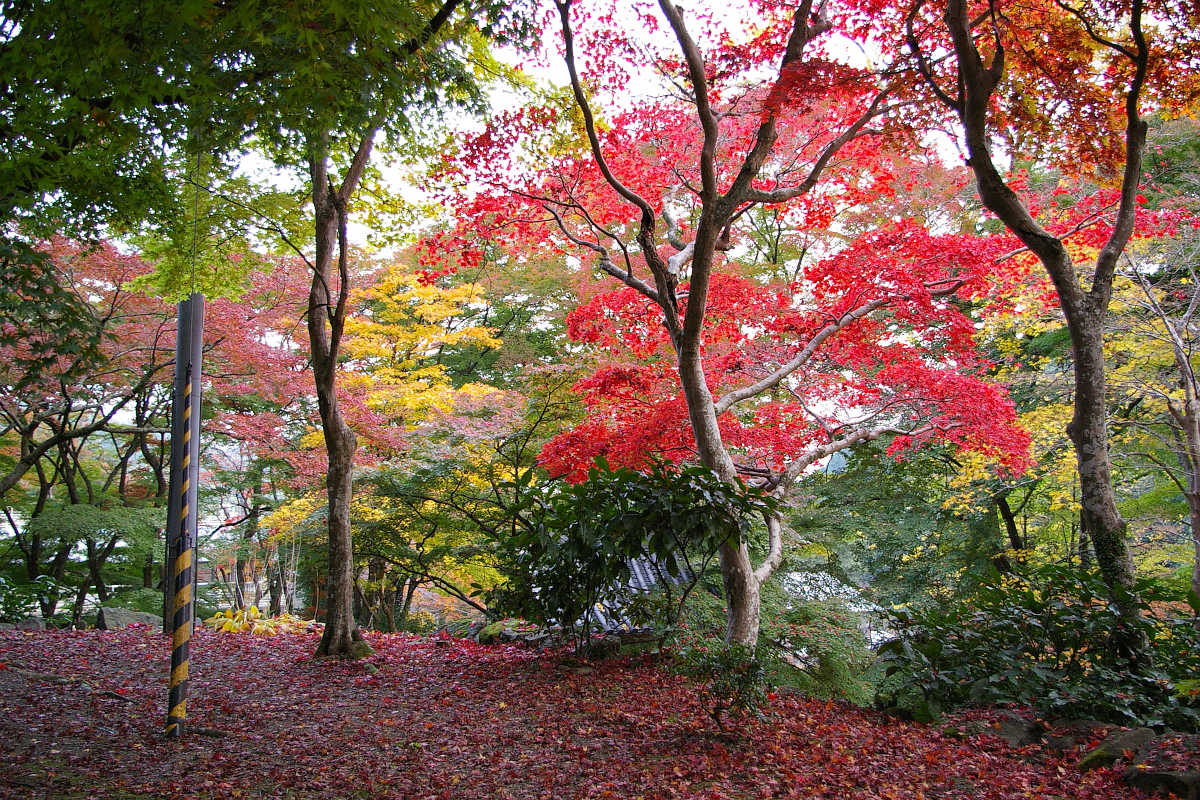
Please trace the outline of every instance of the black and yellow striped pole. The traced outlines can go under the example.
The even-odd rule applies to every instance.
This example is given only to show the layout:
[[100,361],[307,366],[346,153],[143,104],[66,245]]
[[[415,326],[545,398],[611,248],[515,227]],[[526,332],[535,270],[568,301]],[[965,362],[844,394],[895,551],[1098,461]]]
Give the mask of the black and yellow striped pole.
[[203,296],[195,293],[179,304],[172,416],[170,492],[168,503],[168,563],[171,567],[168,608],[169,631],[172,641],[166,734],[171,739],[183,734],[188,690],[190,642],[194,627],[194,593],[196,577],[198,467],[199,463],[199,428],[201,413],[201,363],[203,348]]

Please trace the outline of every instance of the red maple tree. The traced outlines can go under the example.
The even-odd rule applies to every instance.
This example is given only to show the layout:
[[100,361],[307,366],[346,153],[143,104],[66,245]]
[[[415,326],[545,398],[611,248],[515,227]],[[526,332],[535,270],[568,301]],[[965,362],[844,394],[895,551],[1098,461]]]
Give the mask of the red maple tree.
[[[592,412],[581,426],[549,443],[542,458],[551,469],[576,477],[594,455],[637,464],[653,451],[698,460],[732,482],[740,473],[782,494],[812,463],[854,443],[893,433],[897,451],[934,439],[995,452],[1010,469],[1022,468],[1026,442],[1003,391],[986,383],[961,299],[985,294],[995,258],[1014,247],[1011,240],[930,234],[905,218],[882,219],[858,239],[838,218],[857,203],[896,191],[891,166],[900,146],[916,144],[893,95],[915,82],[913,74],[853,66],[829,43],[832,24],[822,4],[753,3],[754,20],[744,25],[659,3],[658,12],[638,11],[640,25],[615,24],[621,16],[610,3],[555,2],[573,103],[542,103],[504,114],[467,143],[445,171],[468,190],[451,198],[461,224],[429,244],[468,263],[499,242],[515,260],[563,253],[570,269],[587,257],[626,288],[590,299],[570,320],[572,335],[599,348],[607,362],[578,386]],[[759,587],[782,559],[781,519],[768,514],[769,552],[762,564],[753,566],[745,541],[729,541],[719,552],[729,611],[728,640],[752,644],[757,639]],[[782,234],[807,252],[790,280],[770,281],[744,263],[764,214],[772,215]],[[661,76],[660,90],[630,92],[651,74]]]

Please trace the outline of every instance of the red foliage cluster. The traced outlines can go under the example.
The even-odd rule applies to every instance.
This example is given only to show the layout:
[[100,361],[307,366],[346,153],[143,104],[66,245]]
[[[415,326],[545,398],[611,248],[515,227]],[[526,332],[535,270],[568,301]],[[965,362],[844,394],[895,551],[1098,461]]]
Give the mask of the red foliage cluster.
[[136,628],[118,632],[0,633],[0,797],[379,798],[734,798],[767,797],[1015,800],[1019,798],[1068,797],[1084,800],[1126,800],[1143,796],[1120,783],[1114,769],[1081,774],[1073,766],[1076,756],[1010,748],[991,736],[949,739],[933,727],[901,722],[837,703],[774,695],[762,720],[747,719],[737,737],[717,735],[689,682],[644,662],[604,663],[589,675],[563,671],[554,657],[511,647],[393,635],[370,637],[377,654],[365,662],[313,661],[314,635],[260,637],[199,631],[193,645],[190,732],[181,742],[162,739],[168,652],[163,636]]
[[[699,338],[706,386],[715,400],[722,444],[746,474],[788,484],[816,461],[855,442],[900,433],[896,452],[934,440],[985,452],[1013,474],[1027,466],[1027,441],[1003,388],[987,384],[987,365],[976,352],[970,303],[991,304],[997,261],[1017,248],[1009,236],[937,235],[894,202],[911,128],[876,116],[892,90],[862,68],[832,57],[825,39],[796,28],[792,6],[755,1],[746,18],[689,9],[686,23],[696,47],[685,66],[676,37],[612,23],[610,1],[572,5],[572,48],[598,122],[586,130],[583,111],[561,96],[500,114],[445,159],[442,192],[457,225],[424,246],[438,267],[489,259],[566,261],[563,271],[586,276],[588,261],[629,287],[592,297],[568,317],[568,333],[599,356],[600,369],[575,387],[589,408],[586,421],[547,444],[540,460],[550,471],[578,481],[598,455],[615,465],[642,466],[651,454],[684,460],[694,452],[689,411],[674,365]],[[715,203],[702,200],[737,189],[719,236],[698,234]],[[705,71],[704,97],[680,98],[676,87],[694,79],[693,67]],[[666,77],[662,92],[630,92],[649,72]],[[767,240],[764,227],[778,226],[770,257],[753,255]],[[672,343],[666,333],[676,315],[688,334]],[[690,404],[693,415],[707,413],[697,390]],[[873,208],[856,226],[846,217]]]
[[[973,319],[948,295],[953,289],[958,298],[983,298],[992,291],[995,260],[1013,245],[1008,237],[934,236],[910,221],[867,234],[833,256],[810,267],[791,285],[770,285],[719,272],[712,277],[703,350],[707,383],[715,398],[752,384],[789,361],[804,347],[813,347],[812,356],[784,387],[741,413],[727,412],[720,417],[723,441],[751,464],[777,470],[837,438],[845,421],[903,417],[918,434],[898,439],[894,452],[934,439],[995,455],[1009,471],[1018,472],[1027,464],[1027,437],[1015,422],[1015,412],[1003,388],[985,381],[986,364],[975,347]],[[651,453],[684,459],[694,450],[686,408],[660,311],[631,288],[595,296],[567,317],[571,338],[595,347],[606,363],[575,386],[590,411],[586,423],[553,439],[542,452],[541,461],[552,472],[581,480],[595,456],[603,456],[612,464],[639,466]],[[875,303],[882,313],[865,314],[826,338],[822,331],[836,320],[847,319]]]

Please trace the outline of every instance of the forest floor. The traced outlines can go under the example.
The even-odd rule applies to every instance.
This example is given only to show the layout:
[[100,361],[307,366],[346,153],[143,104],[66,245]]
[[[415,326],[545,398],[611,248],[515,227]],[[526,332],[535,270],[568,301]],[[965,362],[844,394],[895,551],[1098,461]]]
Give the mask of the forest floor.
[[771,697],[762,717],[740,719],[736,733],[721,734],[701,707],[695,685],[645,660],[599,663],[593,672],[565,670],[560,657],[517,648],[399,635],[369,636],[377,654],[360,662],[312,659],[316,635],[251,636],[198,630],[192,648],[188,735],[178,740],[163,739],[168,651],[164,637],[144,627],[115,632],[0,632],[0,798],[314,798],[754,798],[777,797],[860,799],[1138,798],[1112,768],[1079,774],[1076,753],[1058,754],[1035,747],[1011,748],[989,734],[957,739],[942,735],[938,727],[902,722],[843,704],[780,694]]

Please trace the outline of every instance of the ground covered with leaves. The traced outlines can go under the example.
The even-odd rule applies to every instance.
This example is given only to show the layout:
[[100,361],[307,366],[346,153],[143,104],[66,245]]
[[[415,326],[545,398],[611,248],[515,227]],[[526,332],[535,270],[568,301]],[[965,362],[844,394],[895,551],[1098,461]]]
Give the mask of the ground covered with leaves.
[[592,670],[565,667],[560,656],[457,640],[392,635],[370,637],[377,654],[359,663],[312,659],[316,635],[297,634],[268,637],[197,630],[191,665],[190,733],[181,740],[163,740],[168,649],[164,637],[143,627],[116,632],[0,632],[0,797],[27,798],[377,798],[761,798],[1131,798],[1139,797],[1109,768],[1080,775],[1073,752],[1059,755],[1033,747],[1016,749],[987,734],[960,739],[943,736],[938,728],[902,722],[848,706],[787,695],[772,695],[761,719],[747,719],[737,735],[719,733],[699,703],[696,686],[648,661],[601,663]]

